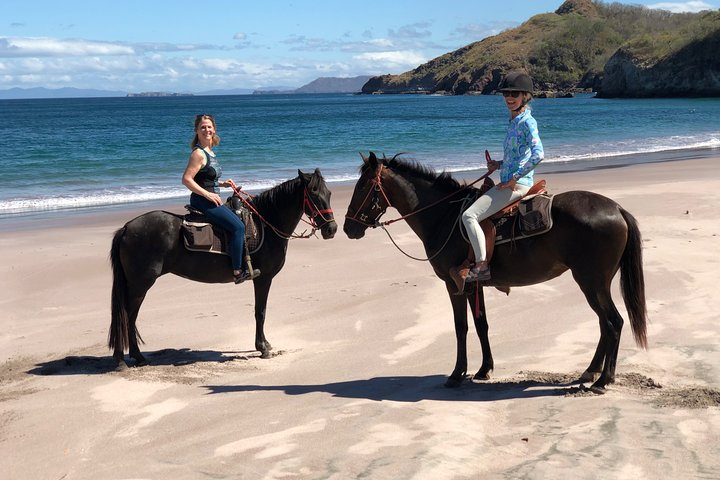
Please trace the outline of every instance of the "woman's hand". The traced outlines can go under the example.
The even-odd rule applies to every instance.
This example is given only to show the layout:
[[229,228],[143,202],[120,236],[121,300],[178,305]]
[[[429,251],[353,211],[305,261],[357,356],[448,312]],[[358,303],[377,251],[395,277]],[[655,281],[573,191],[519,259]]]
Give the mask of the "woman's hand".
[[212,202],[217,206],[221,206],[223,202],[222,201],[221,197],[216,193],[212,192],[207,192],[206,190],[206,198]]
[[516,186],[517,181],[515,178],[511,178],[509,181],[500,183],[495,186],[499,190],[509,189],[514,190],[515,184]]
[[234,189],[237,189],[237,187],[233,180],[231,179],[227,179],[227,180],[221,183],[220,184],[221,187],[230,187]]

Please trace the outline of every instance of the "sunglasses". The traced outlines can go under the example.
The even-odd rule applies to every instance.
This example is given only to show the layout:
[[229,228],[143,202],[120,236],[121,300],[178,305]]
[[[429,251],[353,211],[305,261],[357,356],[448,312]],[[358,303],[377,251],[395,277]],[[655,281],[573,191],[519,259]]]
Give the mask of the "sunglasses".
[[510,97],[515,98],[519,97],[522,93],[523,92],[517,91],[504,91],[506,92],[502,92],[504,97]]
[[196,120],[201,120],[199,119],[207,118],[212,120],[213,118],[213,116],[209,114],[200,114],[196,115]]

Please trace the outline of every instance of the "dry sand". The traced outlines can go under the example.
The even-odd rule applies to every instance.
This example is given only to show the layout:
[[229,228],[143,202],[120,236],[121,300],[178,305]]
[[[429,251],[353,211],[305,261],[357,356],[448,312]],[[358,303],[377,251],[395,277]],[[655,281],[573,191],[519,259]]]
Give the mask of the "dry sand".
[[[107,347],[111,277],[107,256],[113,231],[140,212],[128,210],[68,219],[69,224],[0,231],[0,477],[11,479],[330,479],[601,478],[605,479],[720,478],[720,254],[720,158],[705,158],[545,176],[553,193],[582,188],[611,196],[637,217],[643,234],[649,317],[649,351],[636,348],[627,321],[617,367],[618,377],[605,396],[586,394],[568,384],[587,367],[599,337],[598,322],[568,273],[546,284],[514,289],[509,297],[490,289],[486,296],[496,369],[491,381],[447,389],[442,386],[454,363],[455,347],[451,310],[443,284],[434,276],[428,264],[409,260],[395,249],[382,231],[369,231],[364,240],[350,241],[340,230],[334,240],[292,240],[285,268],[276,278],[270,295],[266,333],[277,355],[265,361],[252,351],[254,335],[251,285],[204,285],[172,276],[162,277],[148,294],[138,322],[150,366],[115,373]],[[389,228],[398,243],[420,256],[420,243],[402,221]],[[341,226],[349,198],[349,187],[334,187],[333,206]],[[480,346],[472,330],[468,338],[471,371],[480,367]],[[615,279],[616,303],[625,316]]]

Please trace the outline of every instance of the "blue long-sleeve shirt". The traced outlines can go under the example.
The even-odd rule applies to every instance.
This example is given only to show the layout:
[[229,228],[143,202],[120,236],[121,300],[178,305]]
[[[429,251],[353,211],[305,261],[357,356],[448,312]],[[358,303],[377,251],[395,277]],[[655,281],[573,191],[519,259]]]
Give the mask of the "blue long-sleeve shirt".
[[517,183],[529,186],[533,186],[533,169],[544,159],[544,152],[536,121],[532,116],[530,110],[526,109],[525,111],[510,121],[504,143],[503,161],[500,170],[500,176],[501,182],[506,182],[513,178],[517,179]]

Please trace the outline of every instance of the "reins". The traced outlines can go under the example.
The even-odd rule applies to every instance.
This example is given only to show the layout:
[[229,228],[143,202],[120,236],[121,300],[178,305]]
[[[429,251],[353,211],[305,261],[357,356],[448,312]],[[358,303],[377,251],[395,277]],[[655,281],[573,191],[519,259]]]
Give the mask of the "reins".
[[[411,255],[406,252],[395,242],[390,233],[385,227],[401,220],[405,220],[415,215],[447,201],[462,192],[466,191],[471,187],[489,176],[494,171],[491,170],[472,182],[436,201],[415,210],[398,218],[380,222],[379,219],[392,204],[384,190],[382,183],[381,177],[383,169],[388,167],[381,162],[375,176],[372,181],[372,185],[362,203],[353,216],[346,215],[346,218],[354,221],[370,228],[382,228],[388,236],[395,247],[403,254],[409,258],[418,261],[430,261],[439,255],[447,245],[452,237],[458,222],[453,222],[453,226],[448,236],[442,246],[432,255],[427,258],[419,258]],[[387,207],[375,218],[374,223],[367,223],[357,218],[373,192],[379,192],[385,200]],[[489,158],[489,152],[485,151],[486,158]]]
[[[266,220],[248,199],[253,199],[252,195],[245,191],[232,186],[235,195],[267,226],[277,235],[285,240],[309,238],[315,236],[315,232],[327,224],[335,221],[334,218],[328,220],[324,215],[333,213],[332,209],[319,209],[309,196],[306,185],[304,188],[303,197],[303,213],[311,220],[308,221],[301,217],[301,220],[311,226],[311,232],[304,231],[300,234],[290,233],[285,233]],[[322,225],[317,225],[316,218],[319,215],[323,221]],[[310,208],[310,213],[307,212],[306,207]]]

